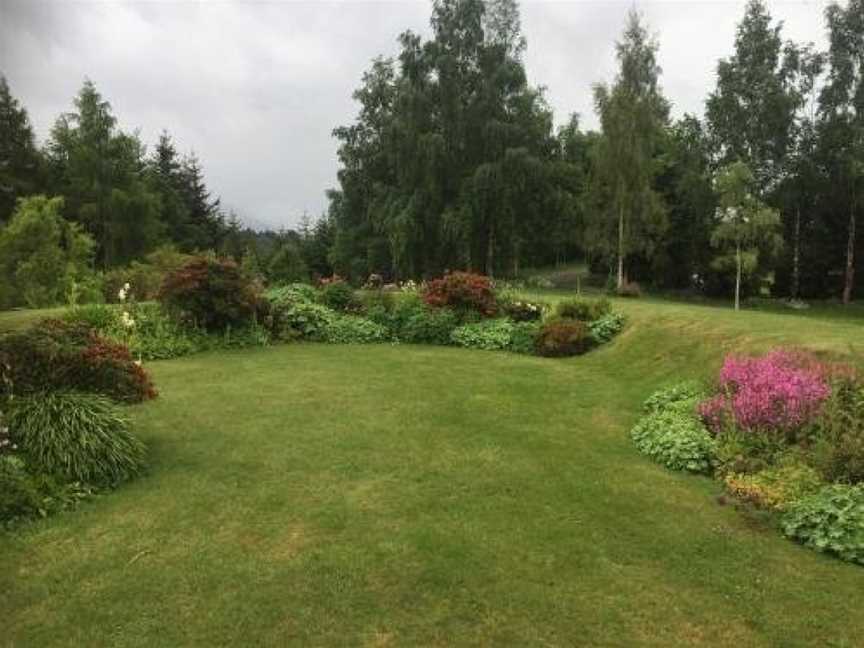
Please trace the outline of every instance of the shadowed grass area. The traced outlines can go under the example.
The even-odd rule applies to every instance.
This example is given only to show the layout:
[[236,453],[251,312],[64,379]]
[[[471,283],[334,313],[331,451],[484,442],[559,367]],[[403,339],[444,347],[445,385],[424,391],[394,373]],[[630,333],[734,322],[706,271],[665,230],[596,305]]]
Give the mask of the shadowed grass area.
[[860,349],[861,324],[847,318],[833,320],[622,300],[631,324],[614,342],[582,358],[556,360],[434,347],[297,345],[205,355],[152,364],[161,398],[131,410],[139,433],[151,446],[151,474],[74,512],[0,536],[0,607],[4,610],[0,646],[337,645],[683,645],[856,646],[864,634],[860,606],[864,569],[810,552],[781,538],[768,521],[715,502],[720,487],[708,479],[671,473],[635,453],[626,435],[646,395],[669,379],[704,376],[716,368],[723,352],[794,343],[844,355]]

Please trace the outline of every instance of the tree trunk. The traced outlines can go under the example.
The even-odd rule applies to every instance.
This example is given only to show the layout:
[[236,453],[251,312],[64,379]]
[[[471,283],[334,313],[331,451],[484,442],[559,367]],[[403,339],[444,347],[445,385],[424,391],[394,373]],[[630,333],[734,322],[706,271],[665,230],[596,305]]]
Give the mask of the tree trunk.
[[624,208],[622,203],[619,207],[618,238],[618,259],[617,282],[617,289],[622,289],[625,283],[624,266]]
[[486,275],[492,279],[494,271],[494,250],[495,240],[494,223],[490,228],[487,244],[486,265]]
[[855,268],[854,267],[854,257],[856,237],[855,203],[853,198],[850,205],[846,259],[846,264],[844,285],[842,301],[844,305],[848,305],[851,301],[854,279]]
[[740,291],[742,275],[742,262],[740,244],[736,244],[736,274],[735,295],[734,308],[737,312],[740,308]]
[[801,225],[800,204],[796,208],[793,259],[793,268],[791,294],[790,297],[798,299],[800,292],[800,227]]

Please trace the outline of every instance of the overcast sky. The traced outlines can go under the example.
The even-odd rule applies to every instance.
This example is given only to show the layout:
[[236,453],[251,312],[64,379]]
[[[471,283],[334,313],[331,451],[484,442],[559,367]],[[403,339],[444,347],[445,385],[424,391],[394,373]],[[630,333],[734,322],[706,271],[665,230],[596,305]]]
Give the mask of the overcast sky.
[[[29,112],[41,142],[59,113],[67,110],[86,75],[113,106],[122,129],[137,130],[149,146],[166,127],[182,152],[193,150],[201,157],[210,188],[249,223],[279,227],[295,224],[304,211],[316,216],[326,208],[325,190],[336,185],[336,145],[330,130],[351,121],[357,110],[350,97],[373,56],[396,54],[396,36],[406,28],[427,34],[431,2],[407,0],[369,2],[289,1],[251,2],[205,1],[92,2],[86,1],[0,0],[0,71]],[[591,105],[591,84],[615,76],[614,44],[632,0],[527,1],[522,2],[523,30],[528,42],[525,60],[530,83],[547,87],[547,97],[559,124],[572,112],[579,112],[586,127],[598,124]],[[659,38],[662,85],[676,116],[689,112],[702,115],[704,98],[713,86],[717,60],[732,53],[735,26],[743,14],[745,0],[641,0],[635,3]],[[768,1],[773,17],[785,23],[784,38],[825,46],[824,0]]]

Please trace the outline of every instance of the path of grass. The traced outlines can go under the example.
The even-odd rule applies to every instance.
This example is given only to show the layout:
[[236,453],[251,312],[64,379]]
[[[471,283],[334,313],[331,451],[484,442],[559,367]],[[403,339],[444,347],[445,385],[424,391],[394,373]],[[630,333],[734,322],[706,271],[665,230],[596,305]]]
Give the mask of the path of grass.
[[815,554],[784,540],[763,521],[715,503],[718,488],[711,480],[670,473],[637,455],[626,437],[643,397],[668,378],[703,375],[716,367],[722,349],[766,346],[776,342],[808,344],[839,353],[860,344],[859,323],[832,321],[633,301],[623,303],[633,323],[614,343],[582,358],[560,361],[447,348],[301,345],[197,356],[152,365],[162,396],[133,410],[138,429],[152,447],[152,474],[79,510],[0,538],[0,645],[20,646],[549,645],[857,646],[864,635],[864,569]]

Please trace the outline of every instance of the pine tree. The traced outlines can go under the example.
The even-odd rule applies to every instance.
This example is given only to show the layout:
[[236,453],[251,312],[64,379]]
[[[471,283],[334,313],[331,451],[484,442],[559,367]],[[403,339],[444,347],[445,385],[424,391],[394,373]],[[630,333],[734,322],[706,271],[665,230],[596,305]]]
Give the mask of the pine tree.
[[34,133],[26,110],[11,93],[6,78],[0,74],[0,226],[10,218],[18,198],[34,192],[38,186],[39,163],[39,155],[36,147]]

